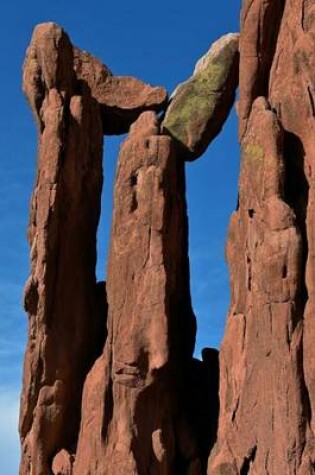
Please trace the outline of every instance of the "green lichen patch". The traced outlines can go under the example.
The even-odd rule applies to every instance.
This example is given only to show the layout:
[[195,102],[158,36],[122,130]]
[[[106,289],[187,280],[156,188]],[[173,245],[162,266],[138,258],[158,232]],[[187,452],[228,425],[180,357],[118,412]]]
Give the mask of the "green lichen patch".
[[192,77],[177,88],[168,108],[163,124],[163,129],[176,140],[179,144],[196,158],[208,145],[219,132],[226,118],[233,103],[235,90],[237,85],[237,74],[235,74],[235,66],[237,51],[237,41],[231,34],[233,41],[227,43],[220,46],[219,41],[213,51],[212,50],[199,62]]
[[261,162],[264,160],[265,154],[263,148],[258,144],[247,144],[243,149],[243,158],[246,159],[252,160],[257,162]]

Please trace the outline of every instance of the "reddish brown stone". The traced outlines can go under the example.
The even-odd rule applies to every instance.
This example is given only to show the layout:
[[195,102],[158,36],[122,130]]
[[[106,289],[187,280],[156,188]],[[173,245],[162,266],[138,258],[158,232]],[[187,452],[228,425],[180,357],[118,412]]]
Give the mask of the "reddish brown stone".
[[95,343],[100,329],[96,305],[95,261],[96,257],[96,230],[99,218],[102,181],[102,132],[97,103],[86,90],[83,95],[75,95],[75,78],[73,72],[72,47],[66,34],[54,24],[45,24],[35,29],[24,67],[24,89],[36,115],[39,125],[38,169],[35,187],[32,198],[29,237],[31,249],[31,275],[25,288],[25,307],[29,316],[28,341],[25,358],[23,389],[21,400],[20,427],[22,446],[21,474],[46,475],[51,473],[50,463],[55,453],[64,448],[70,451],[75,447],[80,421],[81,393],[85,376],[100,350]]
[[[231,217],[227,244],[232,296],[226,331],[220,354],[220,418],[217,430],[217,354],[205,350],[203,363],[192,358],[195,334],[195,320],[190,303],[184,166],[176,140],[161,134],[155,112],[162,107],[167,94],[160,88],[152,88],[132,78],[114,77],[101,62],[88,53],[73,48],[66,34],[55,23],[36,27],[24,66],[24,88],[39,126],[38,174],[32,201],[29,235],[31,247],[31,274],[25,289],[25,306],[29,315],[29,335],[25,361],[20,424],[22,447],[21,475],[187,475],[204,475],[207,456],[217,436],[208,464],[208,474],[312,475],[315,469],[315,326],[314,322],[315,302],[315,96],[315,11],[312,2],[303,0],[243,1],[240,54],[240,132],[242,153],[238,207]],[[102,134],[125,131],[136,118],[120,154],[115,185],[114,210],[107,284],[95,282],[95,237],[99,214],[102,177]],[[108,330],[104,330],[107,313],[106,289],[108,294]],[[238,55],[234,37],[232,61]],[[206,58],[197,74],[208,64]]]
[[254,473],[265,474],[296,473],[303,450],[304,435],[300,429],[303,425],[303,378],[301,354],[303,318],[302,272],[303,268],[301,235],[297,227],[294,212],[285,201],[285,174],[283,150],[283,130],[276,116],[262,97],[254,103],[246,134],[242,143],[242,164],[240,180],[239,209],[232,216],[228,235],[227,254],[231,277],[232,301],[226,331],[220,353],[220,419],[218,443],[212,454],[208,473],[218,475],[224,465],[229,466],[231,474],[248,473],[246,466]]
[[[80,421],[82,387],[88,371],[102,351],[106,335],[105,327],[107,307],[105,289],[95,281],[96,231],[99,218],[102,181],[102,138],[105,123],[116,124],[120,132],[126,130],[132,121],[144,110],[150,108],[159,110],[166,98],[166,90],[151,87],[133,78],[112,78],[110,71],[98,60],[88,53],[73,48],[66,33],[55,23],[47,23],[36,27],[26,57],[23,74],[23,89],[30,103],[38,125],[39,137],[37,178],[32,200],[29,234],[31,249],[31,275],[25,288],[25,307],[29,315],[28,343],[25,356],[23,391],[21,396],[20,431],[22,446],[21,475],[49,475],[53,470],[69,472],[64,461],[64,453],[75,453]],[[105,117],[103,113],[106,101],[108,106]],[[51,463],[55,455],[53,468]]]
[[143,112],[149,110],[159,112],[165,108],[167,100],[167,93],[165,89],[160,87],[153,87],[144,83],[136,78],[124,76],[114,76],[108,77],[107,81],[102,84],[96,89],[94,97],[98,100],[101,110],[104,133],[108,135],[115,134],[119,134],[128,132],[130,126],[139,116]]
[[[209,474],[228,473],[232,474],[253,473],[261,475],[276,474],[314,475],[315,465],[314,412],[315,406],[315,354],[314,350],[315,330],[314,320],[315,300],[315,239],[314,204],[315,200],[314,173],[315,131],[314,127],[315,15],[313,3],[300,0],[288,2],[244,2],[241,38],[240,123],[242,154],[238,209],[231,218],[227,247],[227,254],[231,278],[232,298],[225,336],[220,354],[220,418],[218,440],[209,460]],[[254,100],[260,93],[267,97]]]
[[53,475],[72,475],[73,473],[72,468],[74,460],[74,457],[70,455],[67,451],[63,449],[54,457],[52,465],[52,469]]
[[285,132],[285,152],[288,172],[287,183],[287,199],[294,208],[303,237],[303,253],[304,257],[303,268],[304,278],[301,284],[304,294],[303,335],[301,353],[300,375],[303,380],[303,400],[301,406],[304,418],[303,423],[303,453],[299,461],[299,474],[313,474],[315,469],[315,351],[314,343],[315,339],[315,322],[314,318],[315,302],[315,191],[315,84],[314,80],[315,62],[315,7],[312,1],[296,0],[286,4],[270,79],[270,102],[281,119]]
[[128,133],[130,126],[139,116],[143,112],[147,110],[160,111],[165,107],[167,100],[167,92],[164,88],[158,87],[153,87],[133,77],[121,76],[113,76],[109,69],[105,66],[96,58],[89,53],[74,48],[74,61],[75,69],[78,79],[83,81],[87,84],[91,91],[92,96],[99,102],[103,126],[103,133],[106,135]]
[[195,323],[190,304],[188,274],[186,208],[184,194],[184,172],[183,163],[177,160],[169,137],[159,136],[155,113],[146,112],[133,126],[121,149],[115,185],[113,222],[109,260],[107,289],[109,305],[108,339],[103,354],[91,370],[84,387],[82,421],[74,474],[119,475],[149,473],[171,475],[177,472],[176,466],[180,461],[186,466],[196,463],[197,454],[186,428],[182,425],[181,439],[189,440],[188,450],[178,441],[178,420],[182,417],[178,394],[183,383],[183,371],[191,355],[194,343]]
[[241,55],[239,84],[240,82],[238,111],[239,117],[239,126],[240,138],[242,139],[246,131],[247,125],[253,102],[259,96],[267,96],[270,70],[276,46],[278,33],[285,1],[286,0],[243,0],[241,16],[240,55]]

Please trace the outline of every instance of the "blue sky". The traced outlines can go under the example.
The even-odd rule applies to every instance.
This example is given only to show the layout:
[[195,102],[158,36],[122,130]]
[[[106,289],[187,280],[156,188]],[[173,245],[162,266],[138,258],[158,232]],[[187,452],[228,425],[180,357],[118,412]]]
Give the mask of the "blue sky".
[[[36,153],[36,132],[33,119],[21,91],[21,67],[34,24],[53,20],[62,25],[69,34],[74,44],[93,53],[104,61],[114,73],[121,75],[133,75],[152,84],[163,85],[171,92],[177,84],[189,77],[198,58],[206,52],[213,41],[223,34],[238,30],[239,0],[214,2],[210,0],[195,0],[184,5],[180,0],[161,0],[149,3],[142,0],[108,2],[100,1],[55,0],[51,2],[12,0],[1,5],[2,23],[0,33],[1,70],[0,77],[1,92],[0,97],[1,188],[0,199],[0,302],[0,474],[16,475],[18,471],[19,447],[17,432],[18,407],[27,320],[21,305],[23,286],[29,272],[29,252],[26,237],[30,196],[35,175]],[[190,226],[191,284],[195,311],[198,321],[197,356],[203,346],[218,346],[223,333],[229,296],[228,276],[224,258],[225,237],[229,217],[236,204],[239,160],[235,113],[233,112],[223,132],[201,159],[187,166],[187,186]],[[102,216],[99,233],[99,256],[97,273],[100,278],[104,278],[112,198],[112,185],[120,138],[107,138],[105,142],[105,179]]]

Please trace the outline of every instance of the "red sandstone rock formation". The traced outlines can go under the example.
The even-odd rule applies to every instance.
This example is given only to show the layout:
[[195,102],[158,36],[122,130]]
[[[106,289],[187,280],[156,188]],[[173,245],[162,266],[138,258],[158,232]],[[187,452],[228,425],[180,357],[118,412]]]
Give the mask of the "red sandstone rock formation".
[[220,418],[217,444],[210,457],[208,473],[276,475],[281,474],[306,475],[315,474],[315,449],[314,426],[315,379],[314,268],[314,205],[315,141],[314,128],[315,14],[313,4],[302,0],[266,2],[258,0],[244,2],[240,43],[240,131],[242,154],[238,209],[232,216],[228,235],[227,252],[231,278],[232,298],[225,336],[220,354]]
[[[179,115],[184,111],[184,138],[162,135],[155,112],[164,109],[166,90],[150,87],[133,78],[116,77],[95,57],[72,46],[64,31],[53,23],[36,27],[24,67],[24,88],[39,127],[38,175],[32,201],[29,235],[31,247],[31,274],[25,290],[25,306],[29,316],[29,335],[25,361],[20,426],[22,446],[21,475],[205,475],[208,454],[217,436],[208,464],[208,475],[310,475],[315,473],[315,347],[315,219],[315,138],[315,54],[315,12],[313,3],[305,0],[244,0],[240,44],[240,135],[242,154],[238,207],[231,217],[227,246],[232,296],[226,331],[220,354],[220,419],[217,433],[217,354],[205,350],[203,363],[192,359],[196,322],[190,304],[184,164],[180,155],[191,137],[193,159],[208,142],[198,143],[206,128],[207,112],[199,130],[189,127],[194,116],[184,100],[178,101]],[[95,282],[95,237],[99,216],[102,179],[102,135],[127,131],[132,123],[131,130],[121,149],[115,185],[114,211],[107,284]],[[237,37],[233,37],[229,71],[234,68]],[[166,115],[163,128],[176,109],[174,100]],[[208,69],[206,82],[213,85]],[[198,76],[203,91],[205,82]]]
[[29,240],[31,248],[31,275],[25,288],[25,307],[29,315],[28,341],[25,360],[23,390],[21,400],[20,429],[22,444],[21,474],[49,474],[51,459],[58,449],[65,448],[71,451],[76,442],[80,419],[81,391],[86,374],[101,349],[94,344],[98,333],[104,325],[100,322],[95,303],[96,284],[95,280],[96,232],[99,217],[102,180],[102,130],[97,103],[86,89],[81,95],[77,95],[73,65],[72,47],[66,34],[54,24],[35,29],[25,64],[24,75],[24,88],[39,125],[38,171],[32,200],[29,230]]
[[[88,371],[102,351],[106,334],[106,310],[105,293],[95,281],[96,233],[99,218],[102,181],[102,146],[104,125],[112,119],[114,124],[119,114],[121,130],[125,130],[134,118],[149,107],[159,110],[167,96],[163,89],[150,87],[133,78],[113,78],[107,68],[90,55],[73,48],[67,35],[56,25],[51,23],[38,26],[34,32],[24,66],[23,87],[34,113],[39,128],[38,171],[32,201],[29,234],[31,250],[31,275],[25,288],[25,307],[29,315],[28,341],[25,359],[23,389],[21,398],[20,427],[22,445],[21,474],[44,475],[69,472],[76,446],[80,422],[82,387]],[[135,86],[138,97],[130,97],[129,90]],[[110,84],[98,94],[98,87],[103,87],[108,79]],[[107,101],[110,112],[102,113]],[[113,80],[118,88],[112,91]]]
[[98,101],[100,108],[104,135],[121,134],[128,132],[130,126],[138,117],[143,111],[150,110],[159,112],[165,107],[167,100],[167,93],[165,89],[160,87],[152,87],[133,77],[117,76],[113,76],[109,69],[105,66],[96,58],[87,52],[74,48],[74,66],[78,79],[83,80],[87,84],[91,91],[92,96]]
[[184,164],[176,159],[170,138],[159,134],[155,113],[146,112],[133,126],[121,149],[115,185],[113,224],[110,249],[107,286],[109,307],[108,337],[103,355],[95,364],[88,376],[84,388],[82,421],[74,471],[75,475],[85,475],[92,473],[96,475],[155,474],[174,474],[179,463],[189,465],[196,462],[197,455],[192,443],[186,448],[179,440],[187,438],[185,426],[179,427],[181,414],[178,394],[182,387],[185,369],[193,351],[195,332],[195,322],[190,303],[187,249],[186,207],[184,193]]

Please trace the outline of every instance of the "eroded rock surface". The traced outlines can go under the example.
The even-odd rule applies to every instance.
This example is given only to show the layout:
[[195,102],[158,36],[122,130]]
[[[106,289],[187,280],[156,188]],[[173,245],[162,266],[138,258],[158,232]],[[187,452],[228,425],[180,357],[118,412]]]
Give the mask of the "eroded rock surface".
[[81,393],[86,374],[102,349],[104,338],[100,347],[95,342],[104,325],[100,322],[96,304],[95,262],[96,258],[96,231],[99,218],[102,181],[102,129],[98,105],[88,90],[77,95],[73,63],[72,47],[68,37],[56,24],[46,24],[35,29],[24,67],[24,88],[39,126],[38,165],[37,176],[31,204],[31,213],[28,233],[31,250],[31,275],[25,288],[25,307],[29,315],[28,342],[26,351],[20,417],[20,430],[22,445],[21,475],[51,474],[51,458],[62,449],[66,449],[71,453],[75,448],[80,421]]
[[183,386],[185,369],[193,351],[195,332],[195,319],[190,305],[187,247],[187,223],[184,193],[184,163],[177,160],[170,137],[160,136],[155,113],[147,112],[140,116],[121,148],[115,185],[113,224],[109,260],[107,288],[109,307],[108,339],[103,354],[91,370],[84,387],[82,422],[74,474],[117,475],[150,473],[166,475],[176,473],[180,464],[188,467],[195,462],[198,454],[192,438],[187,447],[178,440],[179,423],[182,419],[180,438],[189,440],[189,433],[184,423],[178,396]]
[[240,66],[238,116],[239,114],[239,129],[240,139],[242,139],[245,133],[253,102],[259,96],[268,97],[269,76],[278,39],[278,35],[281,22],[284,5],[286,0],[243,0],[241,18],[240,53],[241,57]]
[[[118,113],[120,131],[126,131],[134,119],[146,108],[159,109],[167,96],[162,88],[153,88],[133,78],[114,78],[106,67],[90,54],[73,48],[66,33],[55,23],[47,23],[36,27],[26,57],[23,74],[23,87],[37,122],[39,135],[37,177],[32,199],[29,229],[29,240],[31,248],[31,274],[25,287],[25,308],[29,314],[28,342],[26,350],[20,416],[20,431],[22,446],[20,475],[48,475],[52,473],[68,473],[74,458],[80,425],[82,388],[89,369],[102,352],[106,335],[107,302],[104,284],[97,284],[95,278],[96,250],[96,232],[99,218],[102,183],[102,152],[104,124],[116,122]],[[105,103],[109,108],[105,118],[103,112]],[[131,95],[133,89],[137,92]]]
[[193,76],[186,82],[178,86],[172,95],[163,124],[163,131],[172,137],[178,148],[178,153],[186,160],[195,160],[203,153],[212,141],[220,132],[228,116],[235,99],[235,92],[238,85],[238,34],[227,34],[214,43],[206,55],[197,62]]
[[[294,211],[285,201],[285,174],[283,150],[283,131],[280,123],[263,98],[258,98],[254,104],[245,137],[242,143],[242,165],[240,181],[239,209],[232,216],[228,235],[227,254],[231,277],[232,301],[225,335],[220,354],[220,366],[221,378],[219,442],[212,455],[210,474],[219,474],[221,466],[228,463],[231,467],[231,473],[241,474],[248,465],[254,473],[296,473],[298,456],[303,454],[303,436],[300,429],[303,424],[303,376],[301,354],[303,319],[303,294],[302,279],[303,271],[302,238],[297,225]],[[296,454],[299,446],[300,454]]]
[[[24,89],[37,121],[39,133],[38,171],[32,200],[29,233],[31,249],[31,275],[25,288],[25,307],[30,318],[21,402],[20,431],[22,444],[21,475],[204,475],[207,470],[209,475],[310,475],[315,473],[315,321],[315,180],[315,93],[315,10],[312,2],[303,0],[243,0],[240,46],[240,137],[242,153],[238,205],[230,220],[227,244],[232,296],[225,335],[220,354],[220,397],[218,401],[218,353],[205,349],[202,362],[192,358],[196,327],[190,299],[184,160],[195,160],[219,132],[231,108],[238,81],[238,34],[221,38],[198,63],[193,76],[175,91],[161,127],[156,114],[165,106],[166,92],[129,77],[116,77],[97,58],[72,46],[64,30],[52,23],[36,27],[24,66]],[[107,283],[95,282],[96,238],[102,182],[102,134],[124,133],[132,127],[121,148],[115,183],[114,208]]]
[[238,208],[231,218],[227,247],[227,256],[230,269],[232,297],[225,335],[220,354],[220,416],[218,440],[209,461],[209,474],[216,475],[220,473],[239,474],[243,473],[309,475],[315,473],[314,407],[315,396],[314,319],[314,169],[315,134],[314,127],[315,15],[313,3],[300,0],[267,2],[258,0],[243,2],[242,27],[240,42],[240,133],[242,153]]

